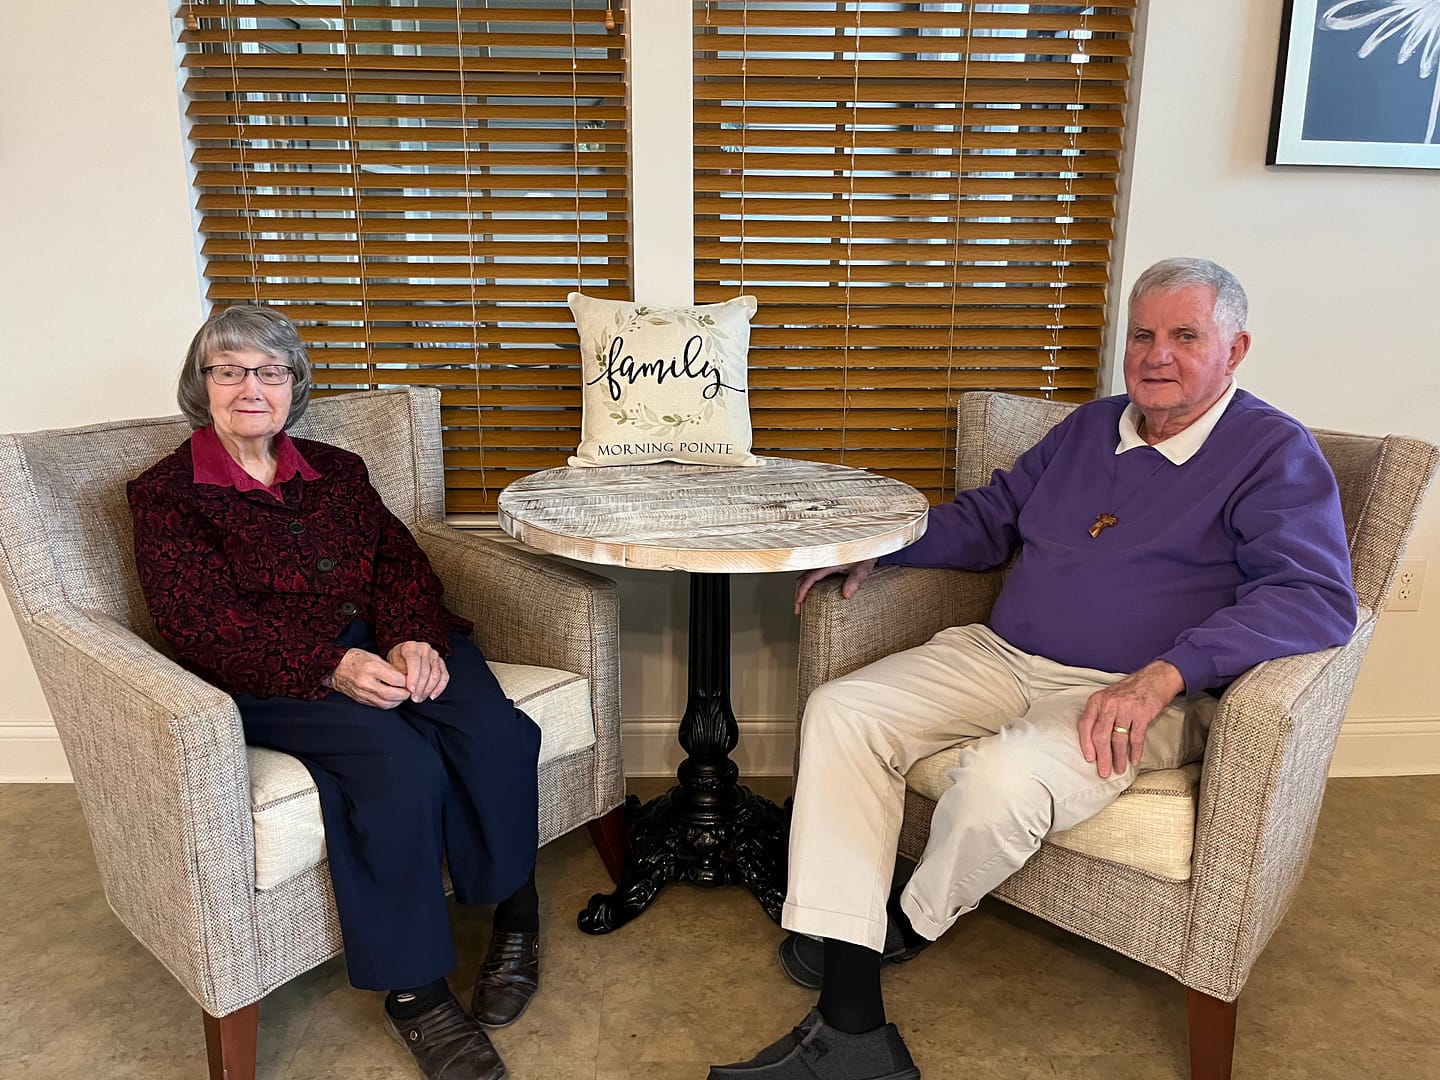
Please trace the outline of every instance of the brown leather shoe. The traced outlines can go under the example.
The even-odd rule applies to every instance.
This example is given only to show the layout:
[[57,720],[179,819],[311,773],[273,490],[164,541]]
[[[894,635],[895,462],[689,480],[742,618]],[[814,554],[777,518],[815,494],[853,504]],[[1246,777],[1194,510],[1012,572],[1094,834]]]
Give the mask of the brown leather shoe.
[[517,1021],[533,999],[539,984],[539,933],[495,930],[477,978],[472,999],[472,1014],[477,1022],[487,1028],[503,1028]]
[[409,1049],[422,1075],[428,1080],[503,1080],[509,1075],[506,1068],[485,1032],[470,1018],[466,1016],[455,998],[451,995],[445,1002],[413,1019],[398,1020],[385,1011],[385,1029],[397,1040]]

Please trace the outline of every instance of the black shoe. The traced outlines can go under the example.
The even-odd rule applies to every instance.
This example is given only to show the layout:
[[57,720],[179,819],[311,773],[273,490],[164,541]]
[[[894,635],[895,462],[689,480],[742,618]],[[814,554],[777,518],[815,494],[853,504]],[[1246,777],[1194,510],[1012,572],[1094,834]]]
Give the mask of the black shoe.
[[485,1032],[470,1018],[466,1016],[455,998],[451,995],[446,1001],[415,1018],[400,1021],[385,1011],[385,1027],[389,1034],[409,1049],[422,1075],[428,1080],[503,1080],[509,1073]]
[[710,1067],[708,1080],[739,1080],[751,1077],[767,1080],[921,1080],[921,1075],[895,1026],[888,1024],[873,1031],[857,1035],[841,1032],[825,1024],[818,1010],[813,1010],[800,1025],[747,1062]]
[[472,1013],[476,1021],[487,1028],[502,1028],[516,1022],[528,1007],[539,987],[539,932],[493,930],[488,950],[477,977],[472,998]]
[[[807,989],[818,990],[822,986],[824,967],[823,943],[820,939],[792,932],[779,945],[779,955],[782,968],[791,980]],[[882,963],[897,964],[910,961],[932,943],[922,938],[916,945],[907,943],[897,922],[891,917],[887,922],[887,932],[881,956]]]

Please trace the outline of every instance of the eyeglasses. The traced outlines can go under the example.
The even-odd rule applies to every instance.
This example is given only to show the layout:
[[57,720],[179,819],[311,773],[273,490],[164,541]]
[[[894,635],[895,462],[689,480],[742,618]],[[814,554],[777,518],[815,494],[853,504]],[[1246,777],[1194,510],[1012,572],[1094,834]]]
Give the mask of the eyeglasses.
[[254,373],[260,382],[267,385],[283,385],[293,377],[293,368],[281,365],[265,365],[257,367],[246,367],[235,365],[211,365],[201,369],[218,385],[227,386],[242,383],[248,374]]

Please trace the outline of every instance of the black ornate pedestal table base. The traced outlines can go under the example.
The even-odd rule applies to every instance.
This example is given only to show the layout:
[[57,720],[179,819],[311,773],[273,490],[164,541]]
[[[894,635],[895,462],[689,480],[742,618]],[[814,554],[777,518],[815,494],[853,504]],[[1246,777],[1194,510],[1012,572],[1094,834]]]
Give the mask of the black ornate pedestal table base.
[[689,665],[689,698],[678,736],[687,756],[677,772],[678,785],[643,806],[633,795],[625,804],[634,854],[623,881],[613,893],[595,895],[577,919],[582,930],[598,935],[618,928],[646,910],[666,884],[674,880],[708,887],[736,884],[748,887],[769,917],[778,923],[785,892],[790,806],[779,807],[738,784],[738,769],[729,756],[738,742],[738,728],[730,702],[730,615],[728,574],[691,574]]

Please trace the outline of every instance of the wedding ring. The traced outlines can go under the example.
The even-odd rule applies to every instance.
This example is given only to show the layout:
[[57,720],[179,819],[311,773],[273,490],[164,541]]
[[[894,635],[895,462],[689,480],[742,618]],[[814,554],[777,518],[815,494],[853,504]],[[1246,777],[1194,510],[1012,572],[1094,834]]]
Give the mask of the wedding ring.
[[1126,727],[1114,726],[1112,730],[1114,734],[1127,734],[1129,729]]

